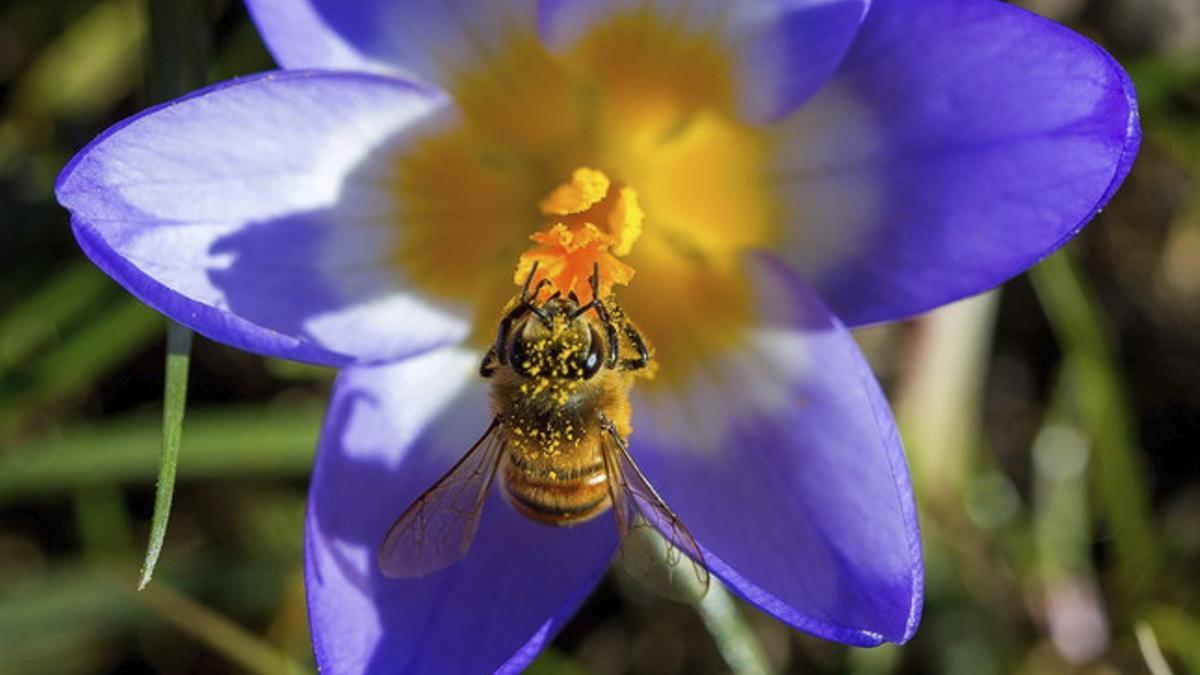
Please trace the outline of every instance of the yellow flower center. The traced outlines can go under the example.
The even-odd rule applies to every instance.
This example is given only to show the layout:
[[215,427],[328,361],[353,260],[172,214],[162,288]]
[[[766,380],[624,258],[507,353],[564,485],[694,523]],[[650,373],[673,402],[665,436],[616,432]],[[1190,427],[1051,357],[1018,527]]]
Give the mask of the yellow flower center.
[[392,179],[403,236],[395,255],[397,272],[415,289],[463,308],[472,318],[478,345],[493,340],[497,316],[514,293],[510,280],[523,284],[534,262],[556,289],[589,301],[592,266],[599,266],[603,295],[622,285],[617,301],[655,347],[659,372],[653,386],[678,384],[721,353],[735,348],[755,317],[745,266],[747,252],[772,245],[779,229],[770,171],[770,140],[758,129],[738,120],[733,109],[732,62],[710,31],[685,29],[670,17],[637,8],[595,27],[566,52],[551,55],[532,32],[511,34],[504,49],[488,51],[479,64],[454,76],[448,86],[460,113],[409,135],[395,151],[399,161]]

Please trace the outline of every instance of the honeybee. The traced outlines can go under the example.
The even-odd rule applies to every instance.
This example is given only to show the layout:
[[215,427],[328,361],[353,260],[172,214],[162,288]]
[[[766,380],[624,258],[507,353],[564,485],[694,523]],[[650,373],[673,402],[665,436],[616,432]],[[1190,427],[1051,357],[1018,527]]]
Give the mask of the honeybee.
[[[496,339],[481,362],[480,375],[491,380],[492,422],[458,463],[407,508],[391,526],[380,549],[378,563],[385,576],[401,579],[428,575],[452,565],[469,551],[491,486],[497,475],[507,504],[536,523],[567,527],[593,519],[612,508],[621,541],[621,556],[627,569],[639,577],[662,576],[638,568],[647,564],[643,551],[630,543],[655,529],[665,534],[668,566],[674,566],[686,553],[703,592],[710,581],[699,545],[646,479],[630,455],[627,440],[631,432],[629,391],[636,373],[650,365],[650,351],[640,333],[611,300],[601,300],[598,269],[589,278],[592,300],[582,304],[573,292],[564,297],[557,291],[542,303],[536,300],[549,280],[544,279],[530,292],[535,265],[511,308],[499,323]],[[633,353],[623,358],[623,348]]]

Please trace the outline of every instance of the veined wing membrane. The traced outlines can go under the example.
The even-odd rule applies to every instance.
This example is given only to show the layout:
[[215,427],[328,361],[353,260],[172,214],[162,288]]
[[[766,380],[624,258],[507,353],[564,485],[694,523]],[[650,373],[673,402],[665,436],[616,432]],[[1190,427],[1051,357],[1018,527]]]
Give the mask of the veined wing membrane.
[[401,514],[390,528],[379,551],[378,562],[383,575],[393,578],[410,578],[426,576],[448,567],[466,555],[477,530],[490,487],[493,482],[506,439],[498,419],[494,419],[488,428],[457,464]]
[[[687,601],[706,594],[711,579],[700,547],[679,518],[669,509],[634,461],[623,438],[608,425],[608,440],[602,444],[614,512],[620,537],[620,556],[623,568],[636,578],[669,597]],[[674,572],[683,561],[685,554],[694,578],[694,586],[673,579]]]

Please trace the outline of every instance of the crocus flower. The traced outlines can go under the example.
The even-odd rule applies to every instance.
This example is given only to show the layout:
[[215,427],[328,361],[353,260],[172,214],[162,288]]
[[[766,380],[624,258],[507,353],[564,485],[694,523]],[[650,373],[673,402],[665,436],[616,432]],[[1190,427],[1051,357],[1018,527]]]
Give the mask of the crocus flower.
[[611,517],[566,530],[534,524],[492,496],[473,547],[459,564],[425,579],[386,580],[374,561],[390,522],[464,453],[490,421],[486,385],[476,372],[522,257],[538,256],[528,237],[543,231],[541,246],[567,245],[548,227],[545,199],[583,167],[636,194],[642,214],[639,240],[616,262],[637,273],[616,293],[655,349],[656,373],[634,386],[631,453],[700,544],[711,572],[747,601],[797,629],[857,646],[906,641],[917,627],[922,599],[922,559],[911,486],[895,425],[880,389],[846,328],[905,317],[995,286],[1061,246],[1106,203],[1131,166],[1139,139],[1133,89],[1114,59],[1087,39],[1023,10],[991,0],[618,0],[247,0],[258,27],[283,70],[220,84],[135,116],[105,133],[69,163],[56,188],[86,255],[143,301],[210,338],[259,353],[341,367],[313,472],[306,533],[307,590],[315,648],[323,673],[520,670],[548,643],[605,572],[617,544]]

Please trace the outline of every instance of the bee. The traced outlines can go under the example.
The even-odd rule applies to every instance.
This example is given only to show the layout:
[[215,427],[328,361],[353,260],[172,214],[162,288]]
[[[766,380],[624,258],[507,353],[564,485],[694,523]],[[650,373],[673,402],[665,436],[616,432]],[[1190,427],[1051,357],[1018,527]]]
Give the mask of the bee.
[[[530,293],[535,264],[511,308],[499,322],[496,339],[482,360],[480,374],[491,381],[492,422],[457,464],[407,508],[391,526],[380,549],[378,563],[385,576],[396,578],[420,577],[442,570],[467,555],[491,487],[497,476],[505,500],[515,511],[540,524],[567,527],[589,521],[612,509],[621,541],[621,555],[627,569],[643,579],[657,574],[638,569],[647,564],[642,547],[630,544],[655,529],[665,535],[668,566],[674,566],[686,553],[703,590],[708,586],[708,573],[698,544],[645,478],[630,454],[627,439],[632,430],[629,391],[636,373],[650,366],[650,352],[642,335],[611,300],[601,300],[598,268],[589,279],[593,299],[582,304],[572,291],[565,298],[557,291],[543,302],[536,301],[549,279],[542,280]],[[623,358],[623,348],[632,352]]]

